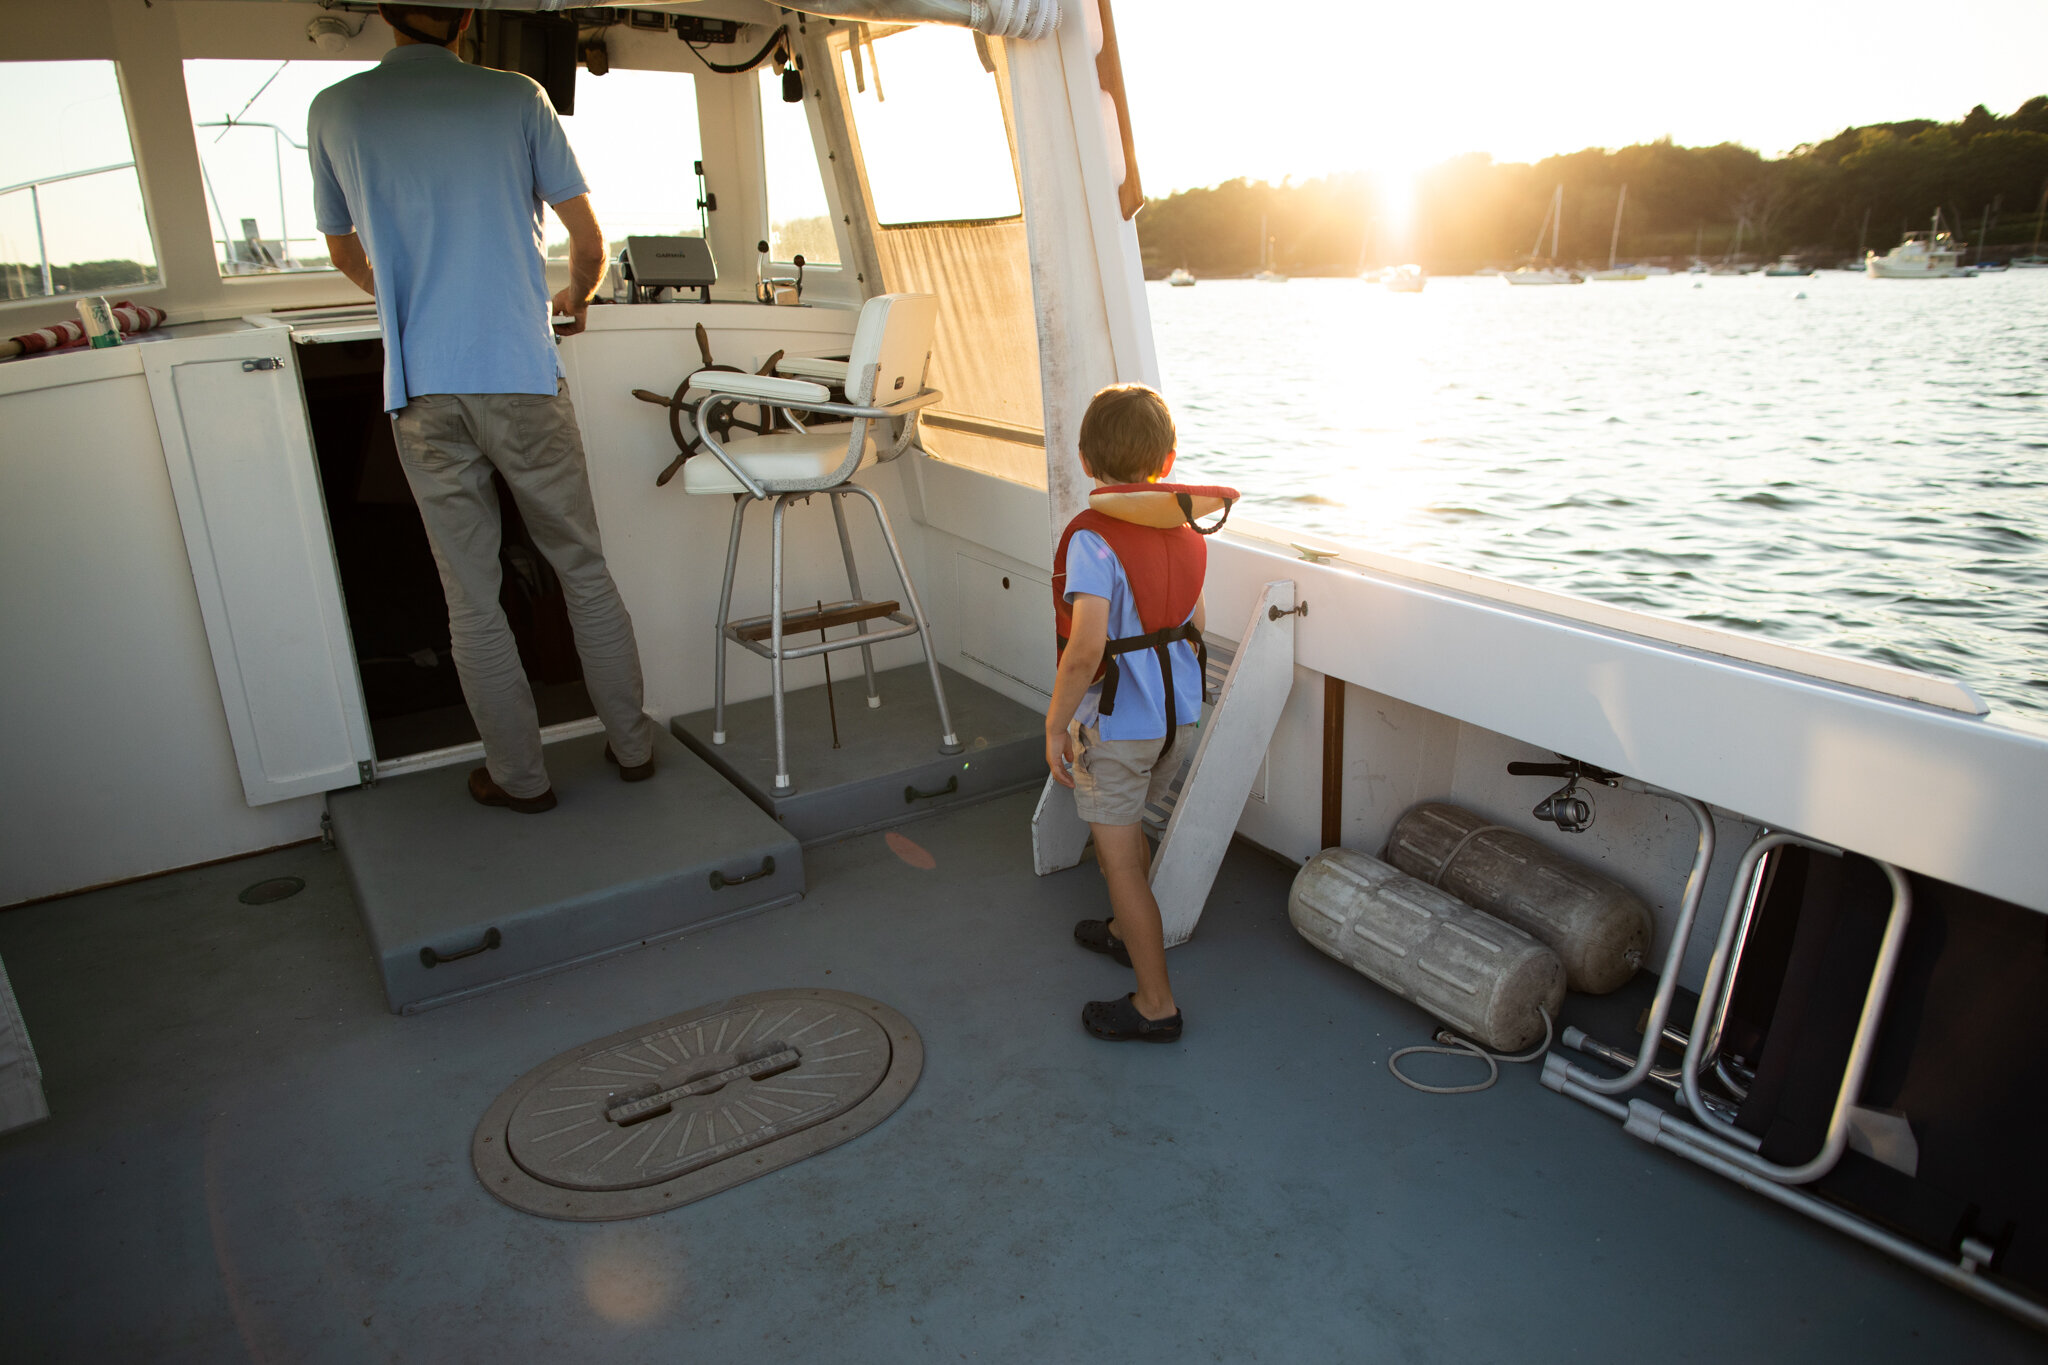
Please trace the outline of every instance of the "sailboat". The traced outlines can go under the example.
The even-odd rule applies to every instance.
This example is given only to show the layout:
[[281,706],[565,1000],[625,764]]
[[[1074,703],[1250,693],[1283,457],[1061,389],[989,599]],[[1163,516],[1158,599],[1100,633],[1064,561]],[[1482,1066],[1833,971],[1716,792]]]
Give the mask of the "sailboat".
[[1583,278],[1579,274],[1555,265],[1559,233],[1561,229],[1562,183],[1555,189],[1549,209],[1532,246],[1531,257],[1536,259],[1540,255],[1544,231],[1551,233],[1550,265],[1539,267],[1532,265],[1501,275],[1508,284],[1519,286],[1545,286],[1583,283]]
[[1641,281],[1647,279],[1647,272],[1636,266],[1618,267],[1616,263],[1619,233],[1626,201],[1627,187],[1625,183],[1620,190],[1610,242],[1610,255],[1608,267],[1592,274],[1591,278],[1596,281]]
[[2042,254],[2043,213],[2048,211],[2048,182],[2044,182],[2041,198],[2037,206],[2036,230],[2029,255],[2010,259],[2009,264],[2012,268],[2027,269],[2048,269],[2048,257]]
[[1284,283],[1289,278],[1272,267],[1272,240],[1267,234],[1267,219],[1262,214],[1260,236],[1261,248],[1261,261],[1260,268],[1253,277],[1256,281],[1268,283]]

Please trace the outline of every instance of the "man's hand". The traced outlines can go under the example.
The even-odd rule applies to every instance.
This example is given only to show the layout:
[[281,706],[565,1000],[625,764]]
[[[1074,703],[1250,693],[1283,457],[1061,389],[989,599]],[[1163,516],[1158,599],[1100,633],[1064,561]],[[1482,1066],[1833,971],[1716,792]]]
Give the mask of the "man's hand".
[[1064,730],[1056,732],[1048,732],[1046,736],[1046,760],[1053,779],[1063,785],[1070,788],[1075,786],[1072,774],[1072,764],[1077,756],[1070,734]]
[[551,206],[569,234],[571,283],[553,297],[552,311],[555,315],[572,317],[573,322],[555,327],[558,336],[576,335],[584,330],[589,300],[597,291],[606,270],[606,253],[603,235],[586,193]]
[[589,298],[579,294],[575,286],[571,285],[557,292],[552,298],[551,315],[572,317],[573,321],[567,324],[555,323],[554,328],[556,335],[565,337],[581,333],[585,328]]

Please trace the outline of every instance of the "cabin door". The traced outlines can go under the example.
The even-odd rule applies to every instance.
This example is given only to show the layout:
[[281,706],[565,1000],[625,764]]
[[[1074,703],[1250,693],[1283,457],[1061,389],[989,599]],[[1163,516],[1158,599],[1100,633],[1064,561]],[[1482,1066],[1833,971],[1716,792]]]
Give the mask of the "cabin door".
[[358,784],[368,773],[373,753],[289,330],[278,326],[147,345],[144,365],[246,800],[254,806]]

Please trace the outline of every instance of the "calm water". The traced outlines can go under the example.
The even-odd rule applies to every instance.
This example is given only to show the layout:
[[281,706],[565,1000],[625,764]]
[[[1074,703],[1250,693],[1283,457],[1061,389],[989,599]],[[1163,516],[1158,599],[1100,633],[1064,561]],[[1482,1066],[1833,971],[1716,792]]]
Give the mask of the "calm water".
[[1816,278],[1682,277],[1528,290],[1487,278],[1432,278],[1421,295],[1392,294],[1358,280],[1206,281],[1191,289],[1148,286],[1164,386],[1181,428],[1180,476],[1228,482],[1246,492],[1245,516],[1461,569],[1962,679],[2005,716],[2048,721],[2048,271],[1944,281],[1878,281],[1830,271]]

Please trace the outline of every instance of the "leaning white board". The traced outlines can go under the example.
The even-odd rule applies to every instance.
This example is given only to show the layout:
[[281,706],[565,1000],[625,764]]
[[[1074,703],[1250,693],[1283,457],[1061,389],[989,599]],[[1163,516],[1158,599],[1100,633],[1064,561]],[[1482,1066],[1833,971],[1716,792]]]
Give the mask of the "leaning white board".
[[[1294,669],[1295,585],[1290,579],[1266,584],[1240,637],[1241,643],[1203,726],[1200,741],[1152,864],[1151,885],[1160,907],[1167,947],[1185,942],[1193,932],[1291,690]],[[1033,817],[1034,872],[1041,876],[1079,864],[1089,840],[1089,828],[1076,814],[1072,790],[1048,777]]]

